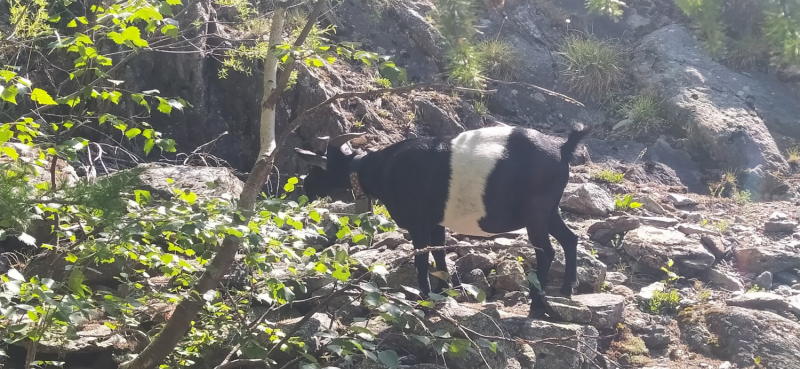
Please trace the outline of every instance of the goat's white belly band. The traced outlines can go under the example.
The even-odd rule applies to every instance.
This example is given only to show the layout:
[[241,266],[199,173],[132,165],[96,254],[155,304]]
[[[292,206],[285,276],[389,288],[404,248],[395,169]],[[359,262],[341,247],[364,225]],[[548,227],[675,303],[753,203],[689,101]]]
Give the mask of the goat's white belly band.
[[493,234],[483,231],[479,225],[479,220],[486,216],[486,211],[483,197],[487,181],[498,161],[504,157],[506,144],[512,131],[512,127],[490,127],[482,129],[464,132],[455,137],[451,142],[451,167],[448,196],[445,207],[444,218],[440,225],[444,226],[457,233],[476,236],[490,236]]

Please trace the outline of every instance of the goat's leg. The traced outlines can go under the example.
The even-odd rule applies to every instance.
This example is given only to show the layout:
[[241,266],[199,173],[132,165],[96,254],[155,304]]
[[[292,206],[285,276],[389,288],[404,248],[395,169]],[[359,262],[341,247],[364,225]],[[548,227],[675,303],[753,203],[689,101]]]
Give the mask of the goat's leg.
[[[418,286],[422,294],[423,299],[428,299],[428,295],[431,291],[431,285],[428,273],[430,252],[425,252],[415,255],[414,260],[414,264],[417,272]],[[413,246],[415,250],[425,249],[430,243],[430,235],[428,232],[410,231]]]
[[546,288],[548,284],[550,267],[555,256],[554,250],[549,239],[545,219],[526,228],[532,245],[535,249],[536,257],[536,275],[540,285],[540,290],[535,286],[531,285],[531,290],[530,294],[531,298],[530,317],[542,317],[545,313],[545,300]]
[[564,222],[556,206],[551,214],[549,225],[549,232],[561,245],[564,251],[566,268],[563,284],[559,291],[565,297],[570,298],[578,284],[577,277],[577,251],[578,237]]
[[[445,245],[445,228],[437,225],[431,233],[430,243],[432,247]],[[431,251],[433,256],[437,272],[440,271],[448,272],[446,261],[446,252],[443,250]],[[448,281],[436,277],[436,284],[433,288],[433,292],[440,293],[444,289],[449,287]]]

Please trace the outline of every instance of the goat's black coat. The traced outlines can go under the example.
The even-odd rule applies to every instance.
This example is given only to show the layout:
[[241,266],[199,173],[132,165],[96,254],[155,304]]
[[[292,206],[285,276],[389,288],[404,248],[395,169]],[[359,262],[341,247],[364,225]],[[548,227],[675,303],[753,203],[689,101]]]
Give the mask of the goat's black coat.
[[[482,199],[486,215],[477,223],[486,233],[503,233],[526,228],[537,255],[537,276],[543,288],[539,295],[532,294],[532,313],[540,314],[544,306],[543,292],[548,282],[549,269],[555,254],[548,235],[552,235],[564,248],[566,260],[566,276],[560,293],[570,297],[576,282],[576,259],[577,237],[564,223],[558,211],[558,205],[569,178],[569,162],[578,143],[590,131],[584,130],[570,132],[566,143],[531,129],[514,127],[508,136],[502,158],[497,161],[486,182]],[[415,248],[445,245],[445,228],[441,224],[444,218],[451,174],[451,142],[457,136],[415,138],[407,139],[366,155],[362,158],[357,171],[361,186],[366,194],[382,201],[398,226],[408,230]],[[322,197],[342,188],[349,188],[350,163],[355,156],[343,143],[349,139],[345,138],[327,147],[325,168],[314,167],[304,181],[304,190],[310,198]],[[428,274],[429,257],[427,253],[415,256],[419,286],[425,297],[431,289]],[[446,270],[445,251],[432,252],[437,269]],[[320,156],[298,149],[299,155],[311,163],[319,162]],[[440,290],[445,283],[440,283],[435,290]]]

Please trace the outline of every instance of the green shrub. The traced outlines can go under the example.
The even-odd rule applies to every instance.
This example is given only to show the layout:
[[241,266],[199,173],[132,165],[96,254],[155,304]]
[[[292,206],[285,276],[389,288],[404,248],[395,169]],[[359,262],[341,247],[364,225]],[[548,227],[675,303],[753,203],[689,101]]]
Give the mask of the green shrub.
[[791,148],[786,152],[787,156],[787,162],[791,165],[795,167],[800,166],[800,146],[796,146],[792,148]]
[[617,172],[612,170],[601,170],[593,175],[593,178],[601,182],[612,183],[622,183],[624,178],[624,173]]
[[689,19],[698,30],[703,38],[706,49],[714,56],[719,55],[724,49],[726,41],[725,31],[725,27],[721,20],[722,10],[722,0],[675,0],[676,4]]
[[496,39],[485,40],[478,44],[476,48],[479,55],[482,68],[492,78],[500,80],[511,81],[522,76],[524,60],[512,44],[507,41]]
[[624,211],[630,209],[640,208],[642,204],[634,201],[632,195],[628,194],[622,197],[617,195],[615,202],[615,206],[616,210],[620,211]]
[[743,205],[751,202],[751,192],[748,190],[737,191],[733,196],[733,198],[736,204]]
[[627,6],[624,2],[617,0],[586,0],[586,7],[589,12],[594,14],[603,15],[607,16],[616,22],[622,17],[623,13],[623,8]]
[[623,78],[622,67],[622,57],[617,48],[608,41],[582,37],[575,35],[569,35],[561,46],[559,54],[565,58],[563,62],[565,69],[563,73],[567,78],[571,91],[594,98],[602,98],[611,92],[619,85]]

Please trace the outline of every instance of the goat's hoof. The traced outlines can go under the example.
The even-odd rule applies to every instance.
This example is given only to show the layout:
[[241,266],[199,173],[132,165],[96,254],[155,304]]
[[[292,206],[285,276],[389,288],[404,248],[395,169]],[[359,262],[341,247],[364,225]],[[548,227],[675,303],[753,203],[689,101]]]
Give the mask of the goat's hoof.
[[546,309],[543,307],[539,308],[531,308],[528,315],[528,318],[533,319],[538,319],[540,320],[546,318]]
[[563,287],[559,289],[559,294],[563,297],[569,299],[573,298],[572,297],[575,293],[575,289],[571,287]]

